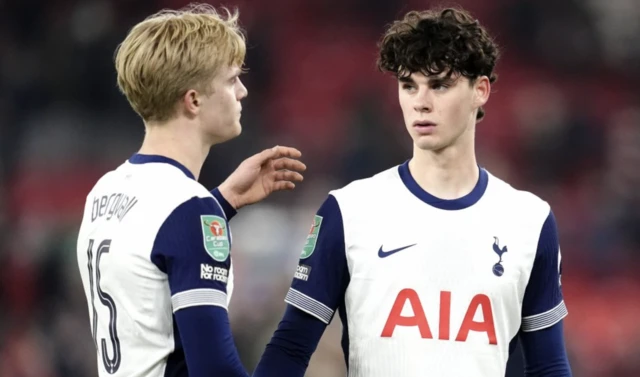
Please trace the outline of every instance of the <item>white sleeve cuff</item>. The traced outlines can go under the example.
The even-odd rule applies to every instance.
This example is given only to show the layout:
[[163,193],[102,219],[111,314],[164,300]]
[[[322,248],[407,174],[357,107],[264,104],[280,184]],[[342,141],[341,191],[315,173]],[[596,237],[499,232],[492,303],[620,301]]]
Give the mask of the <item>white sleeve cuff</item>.
[[303,311],[317,318],[326,324],[329,324],[334,313],[334,311],[327,306],[320,302],[292,288],[290,288],[284,301]]
[[196,306],[218,306],[227,309],[227,295],[225,292],[215,289],[206,288],[202,289],[194,289],[177,293],[178,294],[173,295],[171,299],[174,313],[181,309]]
[[568,315],[568,312],[564,301],[561,301],[557,306],[543,313],[525,317],[523,317],[522,322],[522,332],[529,332],[541,330],[550,327],[554,325]]

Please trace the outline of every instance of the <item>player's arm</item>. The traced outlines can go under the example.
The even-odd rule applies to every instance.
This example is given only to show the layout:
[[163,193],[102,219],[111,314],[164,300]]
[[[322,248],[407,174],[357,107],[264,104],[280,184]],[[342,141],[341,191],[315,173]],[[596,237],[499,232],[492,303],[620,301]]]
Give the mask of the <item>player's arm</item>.
[[227,281],[230,269],[230,241],[228,227],[223,212],[213,198],[200,198],[194,197],[177,207],[169,216],[161,227],[156,238],[152,253],[152,260],[157,267],[168,275],[174,317],[177,327],[176,342],[181,342],[184,351],[189,377],[229,376],[248,376],[241,363],[232,337],[227,310]]
[[333,196],[329,196],[318,211],[303,250],[292,285],[284,301],[288,303],[285,314],[266,349],[254,373],[254,377],[302,377],[307,369],[311,356],[315,350],[326,327],[333,317],[337,308],[343,304],[345,291],[349,281],[349,273],[346,259],[342,216],[337,201]]
[[561,257],[559,247],[557,225],[552,211],[549,215],[542,227],[536,255],[531,274],[524,296],[522,314],[522,326],[519,338],[523,350],[525,365],[525,376],[530,377],[565,377],[572,375],[565,348],[563,329],[563,318],[568,314],[563,298],[560,281],[561,273]]
[[211,193],[220,206],[224,212],[225,217],[228,222],[237,214],[237,211],[228,201],[221,193],[219,188],[215,188]]

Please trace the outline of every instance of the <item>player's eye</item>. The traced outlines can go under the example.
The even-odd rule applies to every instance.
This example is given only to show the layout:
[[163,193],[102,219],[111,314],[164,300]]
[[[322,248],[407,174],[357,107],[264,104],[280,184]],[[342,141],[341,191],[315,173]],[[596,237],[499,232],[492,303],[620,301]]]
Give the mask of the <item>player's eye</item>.
[[411,90],[415,88],[415,86],[411,84],[405,83],[402,85],[402,89],[405,90]]
[[449,85],[441,83],[436,83],[432,85],[432,89],[434,90],[441,91],[445,90],[450,87]]

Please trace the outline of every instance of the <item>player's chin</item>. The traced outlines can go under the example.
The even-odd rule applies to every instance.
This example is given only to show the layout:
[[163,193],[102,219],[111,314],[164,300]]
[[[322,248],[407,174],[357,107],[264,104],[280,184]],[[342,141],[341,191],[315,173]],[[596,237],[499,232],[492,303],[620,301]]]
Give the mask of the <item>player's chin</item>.
[[440,149],[441,144],[438,138],[433,135],[426,135],[428,136],[420,135],[414,135],[413,140],[415,145],[418,149],[428,151],[432,151]]
[[232,129],[233,137],[235,137],[239,136],[242,132],[242,126],[239,119],[234,123],[233,131]]
[[233,123],[232,127],[229,128],[228,133],[228,139],[232,139],[240,135],[242,131],[242,126],[239,120],[237,120]]
[[216,142],[213,144],[219,144],[224,142],[229,141],[235,138],[241,134],[242,128],[239,122],[232,126],[228,127],[222,132],[218,132],[214,138]]

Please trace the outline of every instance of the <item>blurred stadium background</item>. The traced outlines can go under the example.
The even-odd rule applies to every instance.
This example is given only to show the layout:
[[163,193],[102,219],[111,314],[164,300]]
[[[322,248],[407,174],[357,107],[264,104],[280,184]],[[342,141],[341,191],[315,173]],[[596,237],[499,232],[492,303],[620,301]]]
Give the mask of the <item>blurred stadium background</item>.
[[[575,377],[640,377],[640,67],[640,3],[636,0],[460,0],[456,3],[472,11],[495,35],[503,54],[498,67],[499,79],[478,132],[479,163],[518,188],[533,191],[551,203],[559,223],[564,264],[563,287],[570,314],[566,321],[566,340]],[[112,52],[132,25],[159,9],[187,5],[185,0],[0,0],[0,377],[94,377],[96,361],[75,255],[75,242],[84,198],[98,177],[121,163],[139,148],[144,127],[116,89]],[[223,5],[239,7],[249,43],[245,83],[249,89],[243,112],[244,133],[236,140],[214,148],[202,172],[201,183],[213,189],[246,157],[275,143],[301,148],[308,168],[305,182],[293,193],[275,195],[263,203],[242,210],[231,223],[235,238],[233,253],[237,284],[230,311],[236,342],[247,369],[252,370],[282,315],[284,299],[311,217],[330,190],[407,160],[411,152],[411,140],[405,133],[393,80],[375,70],[376,43],[386,24],[411,9],[423,9],[435,3],[413,0],[241,0]],[[339,320],[333,322],[312,360],[307,377],[344,376]],[[511,359],[508,377],[522,376],[521,361],[518,353]]]

